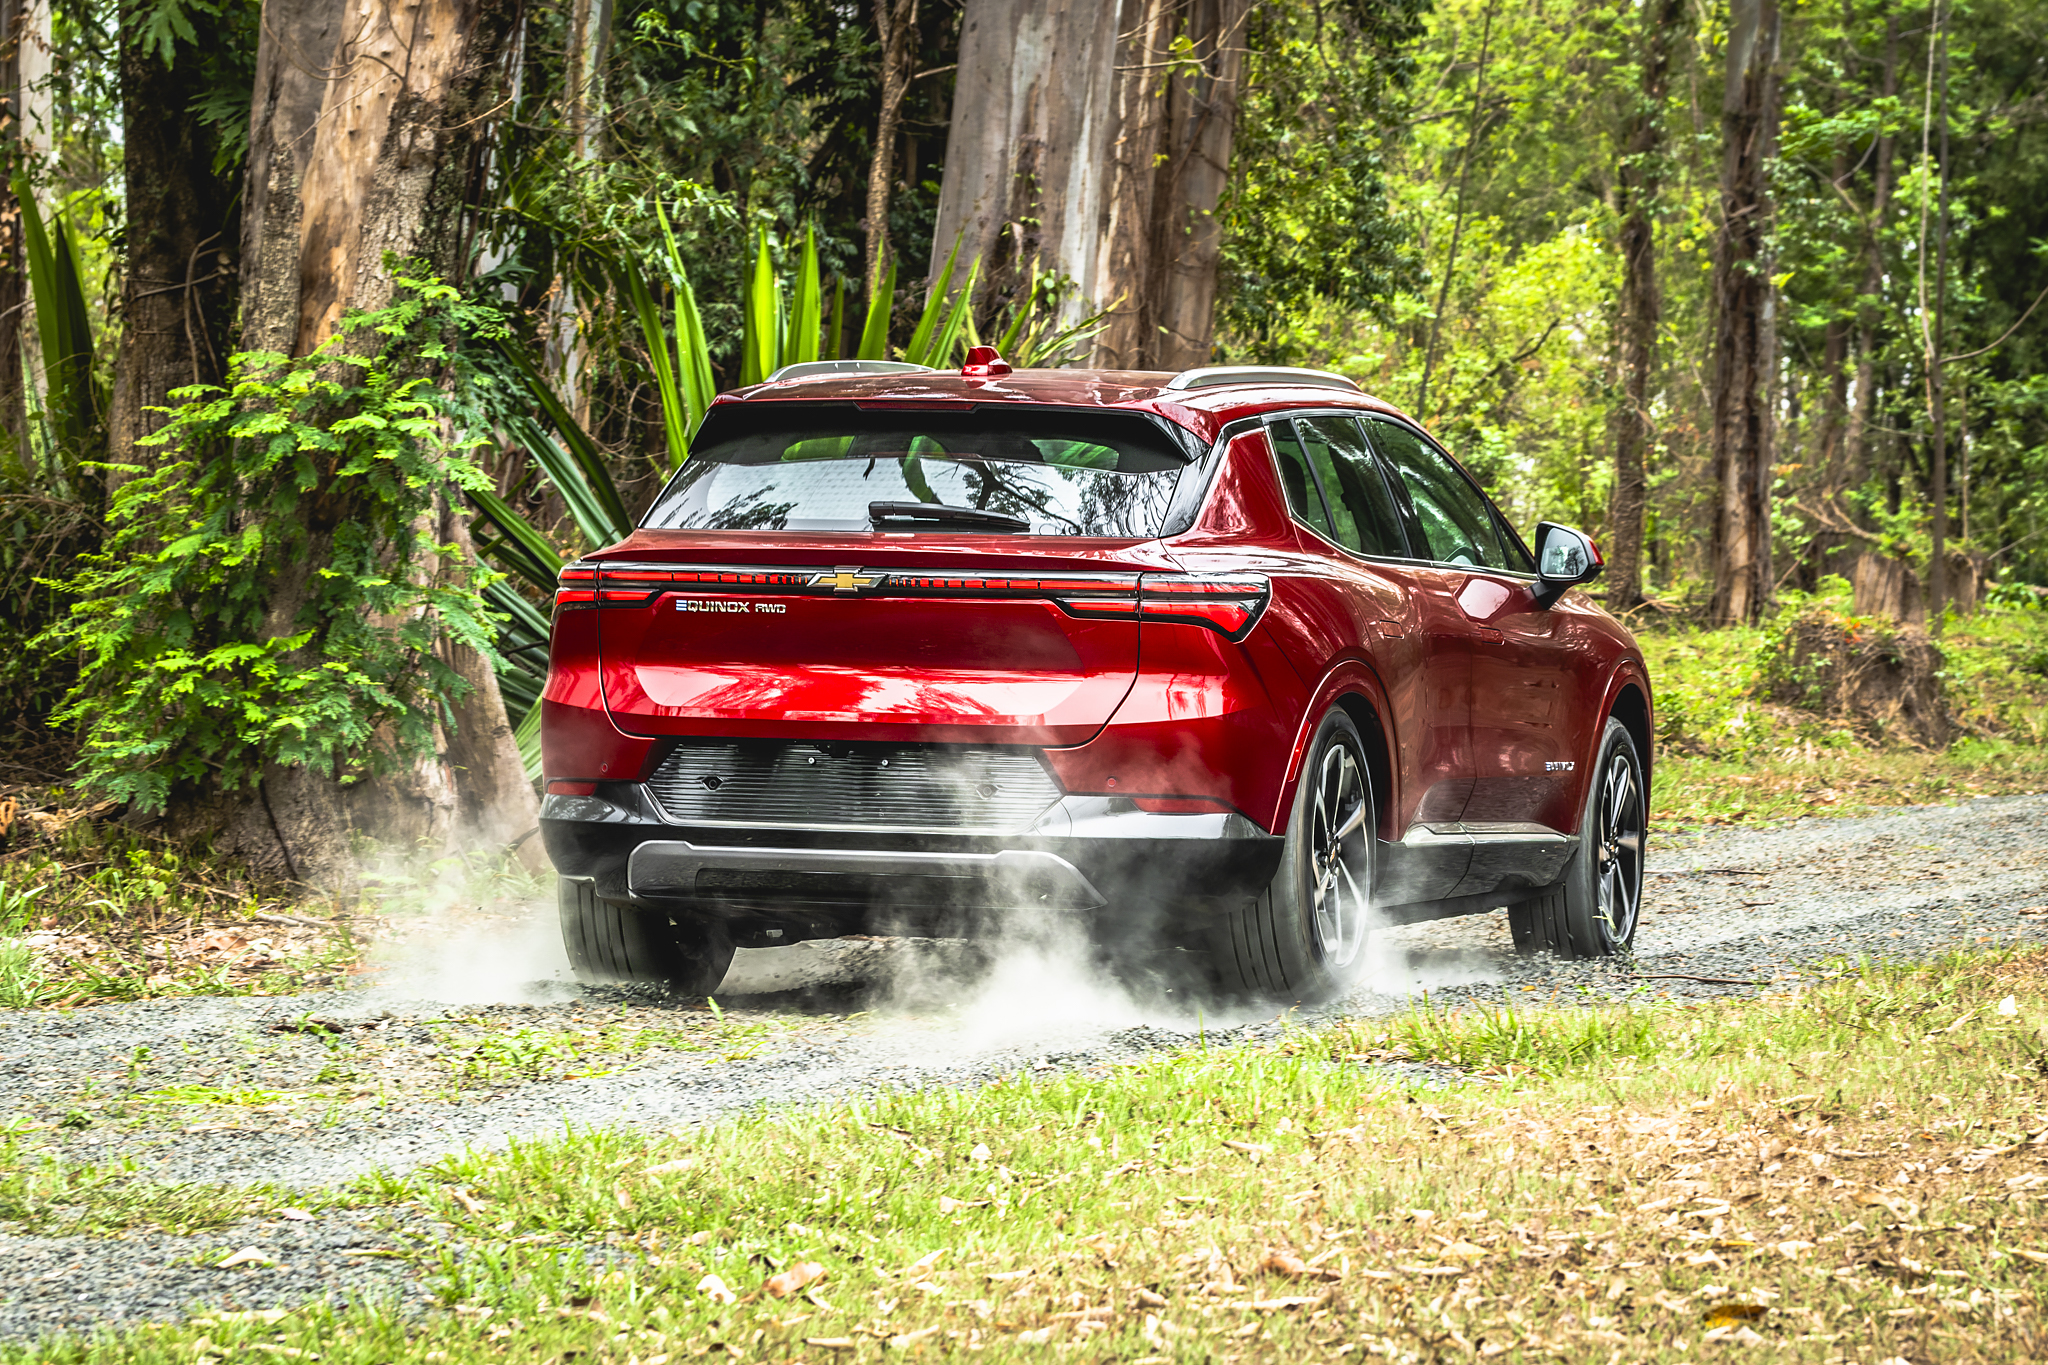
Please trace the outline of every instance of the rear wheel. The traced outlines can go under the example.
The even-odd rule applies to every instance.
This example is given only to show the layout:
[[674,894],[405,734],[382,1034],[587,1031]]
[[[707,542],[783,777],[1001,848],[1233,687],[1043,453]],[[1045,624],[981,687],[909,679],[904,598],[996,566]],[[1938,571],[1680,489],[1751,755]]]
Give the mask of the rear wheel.
[[1333,709],[1319,726],[1297,789],[1280,867],[1272,883],[1255,898],[1226,911],[1215,925],[1210,956],[1222,986],[1233,993],[1307,1002],[1330,999],[1347,989],[1361,963],[1369,925],[1377,806],[1360,734],[1348,715]]
[[558,877],[558,901],[564,944],[577,980],[586,984],[661,984],[684,996],[707,995],[719,988],[735,952],[729,939],[713,926],[678,919],[672,915],[598,899],[593,882]]
[[1563,883],[1509,910],[1510,927],[1517,950],[1526,953],[1548,950],[1563,958],[1591,958],[1621,954],[1630,950],[1639,917],[1647,820],[1647,794],[1634,739],[1619,721],[1607,720],[1579,832],[1581,841]]

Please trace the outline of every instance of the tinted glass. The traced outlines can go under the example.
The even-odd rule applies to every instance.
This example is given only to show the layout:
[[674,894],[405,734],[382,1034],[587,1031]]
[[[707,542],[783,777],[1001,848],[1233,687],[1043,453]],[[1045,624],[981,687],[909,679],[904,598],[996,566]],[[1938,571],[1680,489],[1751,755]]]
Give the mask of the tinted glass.
[[1295,422],[1312,463],[1332,504],[1331,511],[1339,543],[1369,555],[1404,557],[1410,554],[1396,508],[1381,472],[1365,442],[1357,420],[1345,417],[1330,416],[1299,419]]
[[1291,423],[1281,422],[1269,426],[1269,436],[1273,445],[1291,511],[1299,519],[1333,540],[1337,539],[1314,476],[1309,469],[1307,457]]
[[[1161,533],[1186,456],[1150,423],[1096,415],[867,412],[836,408],[749,415],[753,431],[708,426],[689,458],[658,498],[643,524],[654,529],[864,532],[872,529],[1020,533],[1039,535],[1148,538]],[[968,517],[892,516],[877,504],[922,504],[971,511]],[[1000,517],[973,520],[974,509]]]
[[1499,569],[1519,568],[1510,562],[1491,509],[1476,487],[1442,454],[1404,426],[1377,420],[1368,423],[1374,445],[1403,485],[1428,548],[1428,558],[1438,562]]

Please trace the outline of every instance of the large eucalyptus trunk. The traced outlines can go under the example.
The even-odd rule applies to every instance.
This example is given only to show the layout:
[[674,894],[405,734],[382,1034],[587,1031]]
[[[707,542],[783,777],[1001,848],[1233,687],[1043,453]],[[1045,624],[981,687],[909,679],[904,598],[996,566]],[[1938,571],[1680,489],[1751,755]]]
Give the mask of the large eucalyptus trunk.
[[[306,356],[328,341],[345,309],[376,310],[394,297],[386,255],[420,259],[441,279],[460,279],[467,273],[469,208],[496,100],[496,74],[517,7],[509,0],[266,0],[253,108],[244,257],[244,347]],[[461,818],[494,834],[531,822],[534,806],[495,687],[487,681],[457,705],[450,737],[392,779],[345,790],[340,774],[272,763],[266,768],[260,799],[236,822],[234,841],[245,855],[304,881],[344,888],[352,882],[351,833],[445,849],[464,832]],[[306,562],[271,585],[266,628],[273,635],[304,628],[318,564],[350,509],[318,496],[308,498]],[[453,659],[459,671],[475,680],[488,675],[480,660]],[[489,761],[461,760],[464,745],[489,750]],[[304,666],[319,663],[317,638],[305,650]]]
[[1214,306],[1222,248],[1222,225],[1217,213],[1225,191],[1240,99],[1250,0],[1125,0],[1123,31],[1127,36],[1118,93],[1120,148],[1096,287],[1098,302],[1117,305],[1095,351],[1098,366],[1176,370],[1207,363],[1212,352]]
[[1087,289],[1096,277],[1112,146],[1118,6],[1093,0],[969,0],[963,13],[953,111],[932,250],[932,274],[937,275],[958,242],[961,261],[980,261],[983,285],[992,294],[1010,293],[1032,267],[1054,271]]
[[1722,121],[1724,148],[1720,195],[1721,227],[1714,265],[1715,353],[1713,443],[1717,498],[1713,540],[1713,592],[1710,615],[1716,623],[1755,622],[1772,596],[1770,493],[1774,433],[1769,382],[1775,358],[1774,299],[1768,243],[1771,208],[1765,169],[1774,149],[1778,111],[1779,0],[1733,0]]
[[126,208],[121,333],[108,430],[109,455],[115,465],[148,465],[151,451],[137,443],[163,423],[160,409],[173,406],[172,391],[185,386],[217,383],[223,378],[235,295],[234,253],[238,250],[237,186],[215,171],[217,139],[192,111],[207,87],[199,52],[207,42],[225,40],[215,20],[196,12],[197,36],[193,43],[178,42],[168,63],[138,32],[146,15],[136,7],[121,8],[119,67],[124,124],[122,151]]
[[1619,241],[1623,272],[1617,323],[1621,377],[1621,397],[1613,418],[1615,476],[1610,505],[1609,606],[1616,611],[1636,607],[1641,601],[1641,558],[1647,485],[1646,454],[1654,435],[1649,410],[1649,388],[1656,362],[1656,335],[1661,312],[1652,214],[1660,185],[1660,163],[1664,154],[1663,115],[1668,90],[1671,43],[1684,14],[1683,0],[1660,0],[1643,18],[1640,83],[1637,103],[1625,121],[1618,185],[1623,215]]

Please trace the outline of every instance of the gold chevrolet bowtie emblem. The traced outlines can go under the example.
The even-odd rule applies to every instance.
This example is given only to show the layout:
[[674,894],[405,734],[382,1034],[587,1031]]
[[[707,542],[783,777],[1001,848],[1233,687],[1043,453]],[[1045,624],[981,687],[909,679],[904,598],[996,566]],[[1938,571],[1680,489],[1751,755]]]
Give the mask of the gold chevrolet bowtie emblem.
[[862,588],[874,586],[882,582],[886,576],[881,574],[864,574],[857,567],[843,566],[831,571],[822,571],[815,574],[809,580],[809,586],[829,586],[838,594],[853,594]]

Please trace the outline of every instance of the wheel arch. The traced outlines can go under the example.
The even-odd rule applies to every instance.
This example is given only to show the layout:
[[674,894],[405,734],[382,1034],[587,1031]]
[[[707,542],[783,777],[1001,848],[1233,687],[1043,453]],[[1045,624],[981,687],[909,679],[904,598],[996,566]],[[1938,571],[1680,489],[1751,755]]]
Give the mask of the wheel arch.
[[1365,745],[1368,770],[1379,806],[1380,837],[1386,838],[1386,821],[1398,806],[1393,761],[1393,739],[1388,730],[1379,681],[1369,664],[1355,660],[1345,660],[1327,674],[1304,710],[1291,754],[1272,833],[1285,833],[1309,745],[1325,714],[1333,708],[1343,710],[1359,731]]
[[1654,735],[1650,705],[1645,689],[1637,679],[1630,678],[1623,681],[1611,701],[1608,713],[1626,728],[1635,744],[1643,770],[1646,795],[1653,775],[1653,743]]

